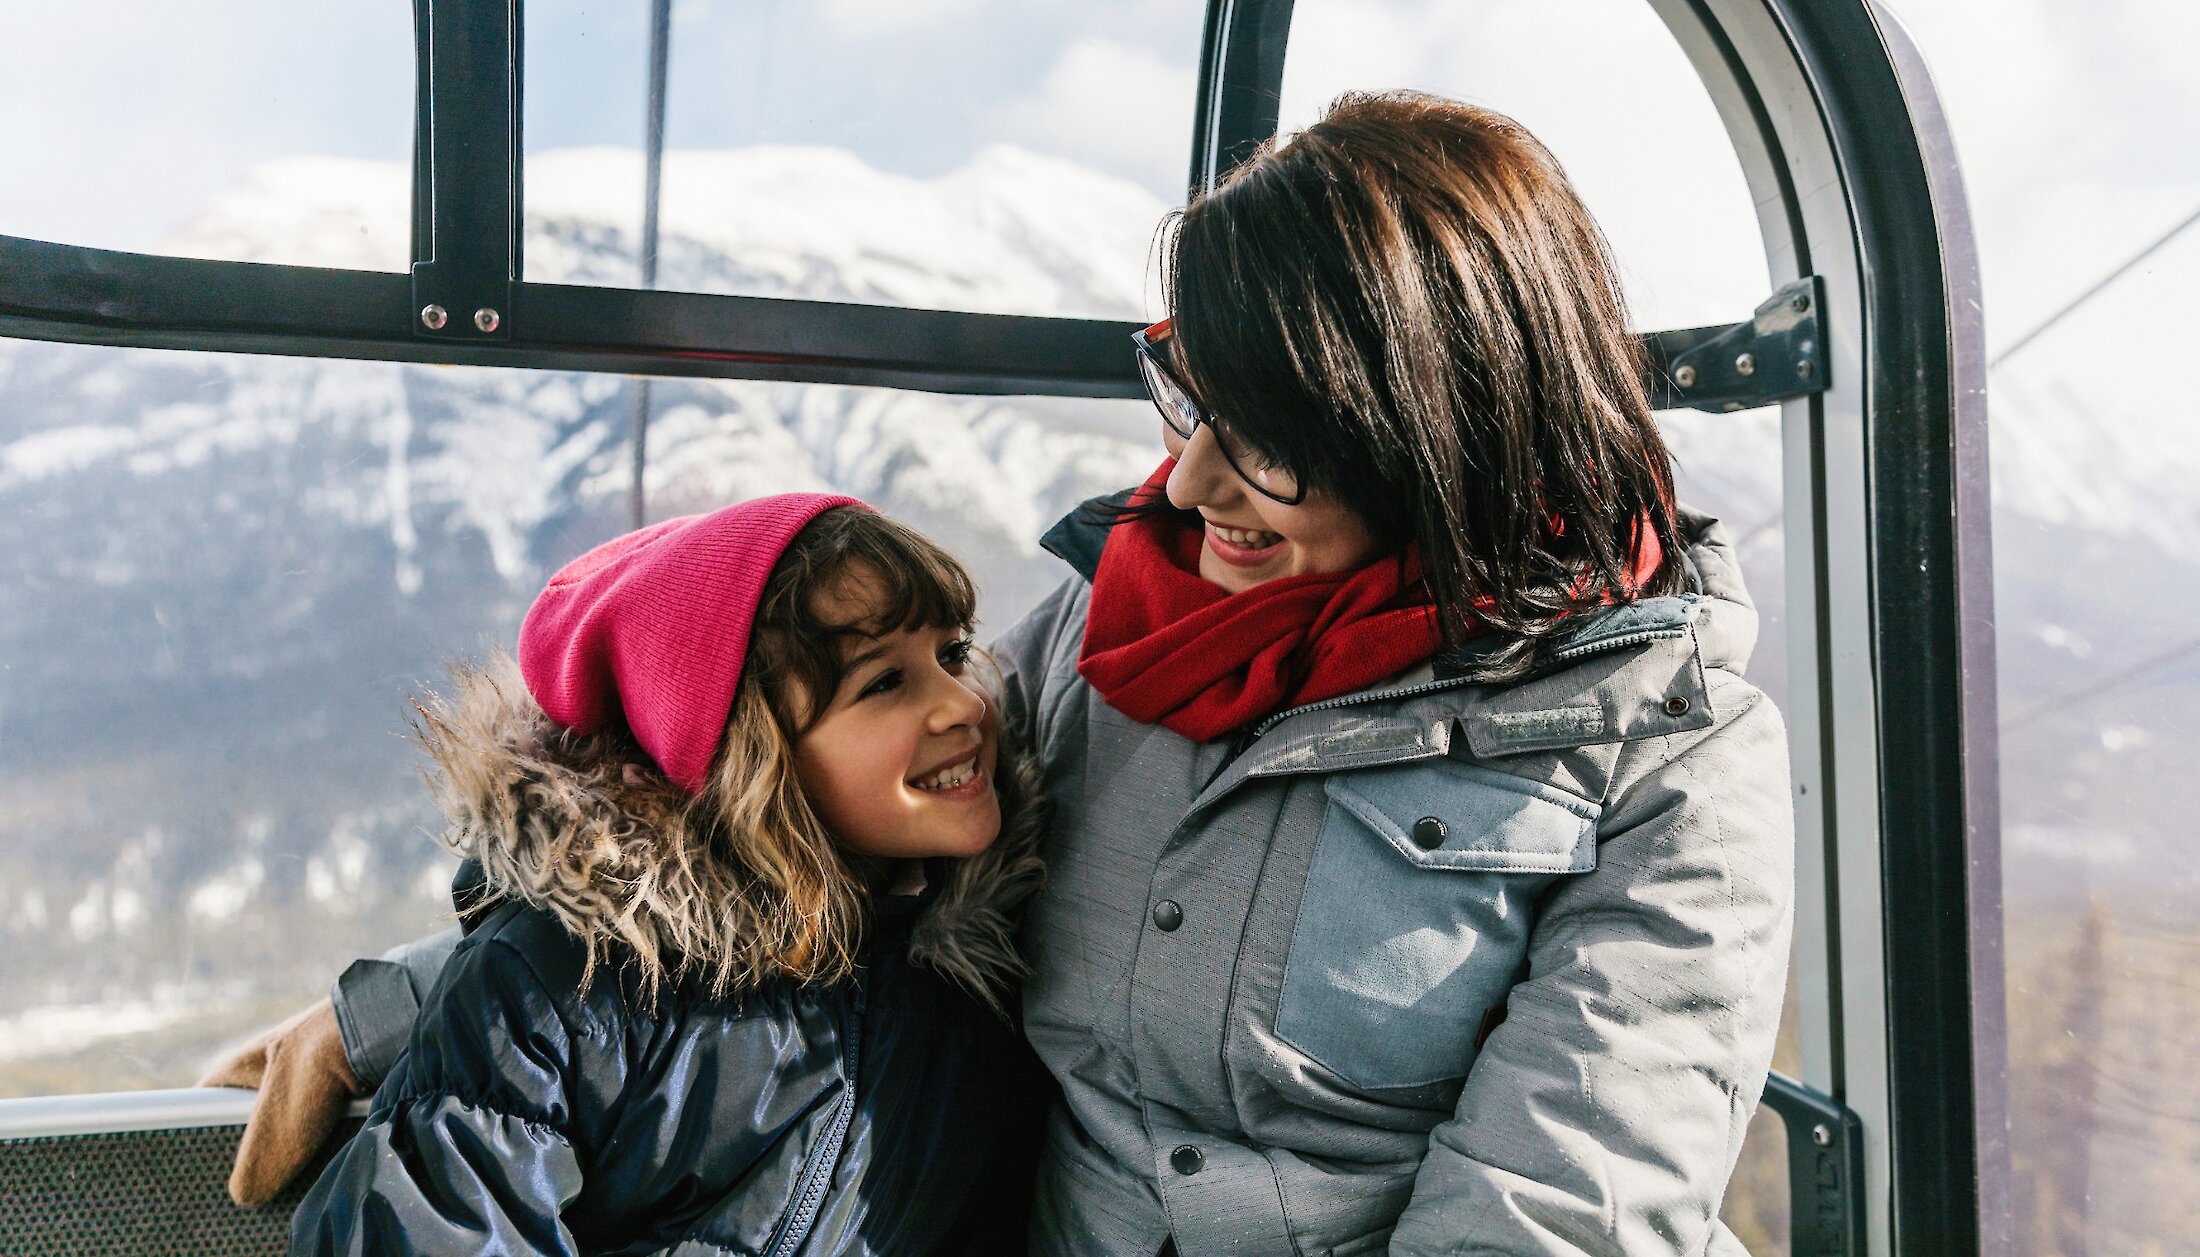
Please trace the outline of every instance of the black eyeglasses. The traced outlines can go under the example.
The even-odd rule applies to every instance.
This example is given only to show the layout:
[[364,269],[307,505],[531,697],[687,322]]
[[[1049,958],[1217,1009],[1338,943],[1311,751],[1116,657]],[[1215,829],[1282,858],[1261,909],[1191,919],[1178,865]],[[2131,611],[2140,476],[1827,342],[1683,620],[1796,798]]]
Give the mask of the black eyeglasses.
[[1163,444],[1172,457],[1180,457],[1202,423],[1209,428],[1226,463],[1241,479],[1263,495],[1283,505],[1297,505],[1304,499],[1304,487],[1295,473],[1264,454],[1223,422],[1205,412],[1167,363],[1173,338],[1173,320],[1165,319],[1133,334],[1141,373],[1150,397],[1164,421]]

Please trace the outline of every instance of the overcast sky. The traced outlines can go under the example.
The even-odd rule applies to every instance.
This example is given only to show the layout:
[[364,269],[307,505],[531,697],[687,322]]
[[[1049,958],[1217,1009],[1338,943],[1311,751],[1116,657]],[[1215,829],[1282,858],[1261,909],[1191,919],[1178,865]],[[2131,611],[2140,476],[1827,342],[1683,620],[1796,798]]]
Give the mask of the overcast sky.
[[[411,6],[403,0],[198,0],[188,5],[142,0],[0,0],[0,232],[147,250],[257,161],[300,152],[404,160],[411,129]],[[1188,0],[677,0],[669,143],[684,148],[770,142],[839,144],[881,167],[918,175],[945,172],[986,142],[1012,142],[1060,153],[1171,193],[1184,177],[1201,3]],[[1640,0],[1300,0],[1286,91],[1286,122],[1303,121],[1336,89],[1411,84],[1478,99],[1519,115],[1561,154],[1615,240],[1645,324],[1669,326],[1739,317],[1765,283],[1753,221],[1734,161],[1687,66]],[[2168,0],[1898,0],[1939,78],[1972,194],[1988,293],[1990,344],[2001,345],[2200,204],[2200,7]],[[640,132],[646,36],[643,0],[532,0],[527,32],[529,148],[633,143]],[[2200,230],[2102,304],[2123,320],[2200,330],[2185,308],[2132,309],[2200,278]]]

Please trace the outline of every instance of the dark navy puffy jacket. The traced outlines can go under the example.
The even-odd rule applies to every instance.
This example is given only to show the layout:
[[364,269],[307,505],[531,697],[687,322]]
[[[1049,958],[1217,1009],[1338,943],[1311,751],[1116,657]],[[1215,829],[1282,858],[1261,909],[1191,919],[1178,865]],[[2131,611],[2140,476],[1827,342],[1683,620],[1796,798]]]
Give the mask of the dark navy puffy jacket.
[[907,961],[908,932],[923,900],[881,897],[860,978],[831,986],[777,982],[736,1001],[714,1001],[697,988],[669,987],[651,1007],[627,970],[600,969],[582,993],[583,948],[545,912],[512,902],[493,908],[456,950],[421,1013],[405,1055],[377,1093],[367,1124],[334,1159],[293,1219],[294,1253],[527,1253],[840,1255],[1020,1252],[1039,1128],[1052,1088],[1015,1028],[948,981]]

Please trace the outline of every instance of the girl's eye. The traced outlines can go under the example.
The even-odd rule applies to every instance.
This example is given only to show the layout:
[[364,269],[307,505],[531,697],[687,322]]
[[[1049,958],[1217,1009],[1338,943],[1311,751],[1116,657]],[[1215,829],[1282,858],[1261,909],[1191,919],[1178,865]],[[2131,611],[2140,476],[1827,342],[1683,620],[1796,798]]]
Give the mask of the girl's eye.
[[880,674],[865,685],[857,694],[858,700],[889,692],[899,687],[903,678],[901,670],[890,668]]
[[957,673],[968,664],[975,650],[975,644],[972,639],[962,638],[951,642],[940,651],[939,660],[942,667],[951,673]]

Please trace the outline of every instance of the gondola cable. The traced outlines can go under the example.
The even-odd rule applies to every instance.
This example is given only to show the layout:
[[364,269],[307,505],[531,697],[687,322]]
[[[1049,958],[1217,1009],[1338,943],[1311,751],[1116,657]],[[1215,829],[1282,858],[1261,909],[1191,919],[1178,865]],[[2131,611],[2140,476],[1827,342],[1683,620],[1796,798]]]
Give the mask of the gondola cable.
[[[2200,636],[2185,640],[2083,688],[2051,698],[2001,722],[2003,732],[2017,730],[2046,716],[2092,700],[2200,651]],[[2178,223],[2064,305],[1989,361],[1989,371],[1998,367],[2200,221],[2199,207]]]
[[[655,288],[659,257],[661,179],[666,111],[666,86],[668,75],[670,20],[670,0],[652,0],[649,89],[646,127],[644,212],[639,248],[640,286],[644,291]],[[635,380],[631,426],[631,479],[629,497],[630,527],[641,528],[646,521],[645,477],[647,433],[652,384],[647,376]]]
[[2200,207],[2196,207],[2192,212],[2162,235],[2067,303],[1989,360],[1988,371],[1996,369],[2158,251],[2196,223],[2200,223]]

